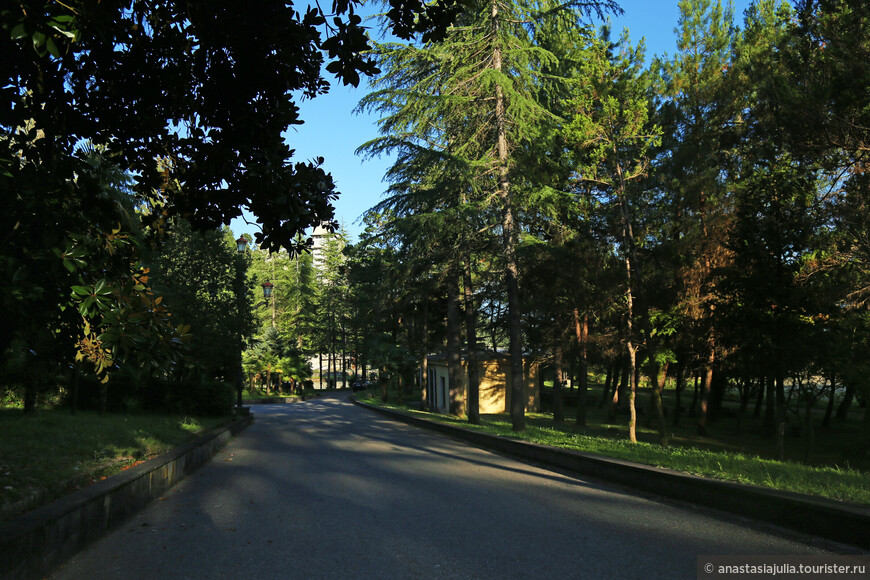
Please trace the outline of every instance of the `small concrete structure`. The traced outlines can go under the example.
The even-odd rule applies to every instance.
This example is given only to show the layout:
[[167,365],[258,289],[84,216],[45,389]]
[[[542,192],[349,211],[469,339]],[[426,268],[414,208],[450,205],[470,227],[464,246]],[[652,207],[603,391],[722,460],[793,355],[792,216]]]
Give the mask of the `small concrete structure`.
[[[501,413],[510,410],[510,393],[507,387],[511,374],[511,361],[510,354],[490,351],[479,351],[477,355],[479,386],[479,409],[482,414]],[[467,410],[468,390],[468,357],[466,351],[461,356],[462,382],[457,385],[451,385],[449,377],[447,355],[441,354],[428,356],[428,389],[425,395],[431,409],[444,413],[462,414]],[[541,369],[537,363],[524,360],[524,369],[525,407],[526,411],[538,411],[540,407],[539,373]]]

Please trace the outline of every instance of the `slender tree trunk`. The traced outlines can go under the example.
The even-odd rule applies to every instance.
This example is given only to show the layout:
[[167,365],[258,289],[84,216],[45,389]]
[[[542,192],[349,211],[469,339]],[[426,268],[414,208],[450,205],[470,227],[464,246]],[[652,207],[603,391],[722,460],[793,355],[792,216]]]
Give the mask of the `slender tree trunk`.
[[763,403],[765,390],[765,381],[763,376],[758,378],[758,392],[755,405],[752,417],[758,419],[761,415],[761,411]]
[[855,380],[849,380],[845,382],[845,390],[844,397],[837,409],[835,417],[838,421],[842,421],[847,418],[848,412],[856,393],[857,386]]
[[696,370],[693,374],[693,397],[692,402],[690,406],[689,413],[689,417],[695,417],[697,413],[698,400],[699,394],[699,384],[700,376]]
[[627,314],[626,318],[627,336],[626,342],[628,357],[628,369],[630,380],[630,387],[628,400],[629,410],[629,438],[632,443],[637,443],[636,431],[637,423],[636,400],[638,378],[636,372],[637,368],[637,357],[636,348],[633,338],[634,332],[632,282],[630,253],[626,250],[625,255],[625,264],[628,280],[626,287],[626,294]]
[[588,362],[587,355],[588,333],[588,314],[584,314],[581,321],[577,307],[573,311],[574,318],[575,334],[577,339],[578,349],[578,360],[579,364],[578,373],[578,393],[576,419],[576,426],[586,427],[587,400],[588,390]]
[[464,263],[463,281],[467,345],[468,349],[467,360],[468,394],[467,413],[469,423],[475,425],[480,424],[479,371],[477,353],[478,348],[477,341],[477,310],[474,303],[472,280],[472,268],[470,256],[466,256]]
[[[619,373],[619,381],[614,384],[613,394],[610,401],[608,412],[608,421],[612,422],[616,419],[617,410],[620,400],[621,392],[627,390],[629,367],[626,355],[626,360],[619,362],[621,369]],[[616,381],[618,377],[614,376],[614,381]]]
[[[24,402],[23,411],[25,415],[31,415],[36,413],[37,395],[39,388],[39,373],[38,371],[31,374],[32,378],[25,383]],[[100,388],[104,387],[101,383]]]
[[775,442],[777,458],[781,461],[784,460],[784,449],[786,421],[785,411],[786,407],[784,385],[784,373],[778,369],[776,375],[776,437]]
[[403,403],[403,398],[404,382],[403,377],[400,372],[397,377],[397,405],[401,406]]
[[421,378],[422,400],[422,406],[424,410],[431,410],[431,403],[429,399],[429,385],[428,362],[428,298],[424,293],[423,300],[423,310],[421,326]]
[[752,378],[746,375],[743,379],[743,386],[740,392],[740,407],[739,411],[740,415],[744,414],[748,408],[749,402],[751,396]]
[[626,286],[625,295],[627,312],[626,313],[626,341],[630,379],[630,388],[628,401],[629,409],[629,438],[632,443],[637,443],[636,431],[637,423],[636,398],[638,382],[637,373],[637,351],[634,340],[634,308],[633,285],[633,267],[632,263],[633,245],[633,234],[625,188],[620,186],[619,196],[622,214],[624,264],[626,272]]
[[458,282],[455,268],[451,268],[447,281],[447,352],[448,374],[450,384],[448,388],[449,403],[448,408],[451,414],[459,415],[463,413],[464,394],[461,389],[462,383],[462,376],[460,344],[459,301]]
[[628,341],[627,346],[629,361],[630,386],[628,402],[629,408],[629,438],[632,443],[637,443],[636,431],[637,423],[636,401],[637,389],[636,358],[636,349],[632,341]]
[[[323,353],[319,351],[318,356],[318,369],[319,387],[321,391],[323,388]],[[322,350],[322,348],[318,350]]]
[[658,366],[656,375],[654,378],[652,399],[653,407],[657,423],[657,428],[659,432],[659,438],[661,446],[667,446],[669,442],[669,435],[665,419],[662,398],[662,393],[666,383],[669,363],[665,362]]
[[553,346],[554,368],[553,403],[553,417],[555,423],[563,423],[565,419],[563,389],[563,348],[560,334],[557,330],[555,342]]
[[492,348],[493,352],[498,352],[497,332],[498,314],[498,310],[494,300],[492,304],[490,312],[490,327],[489,329],[491,334]]
[[342,322],[341,327],[341,347],[340,354],[341,352],[341,357],[342,389],[347,388],[346,379],[347,376],[346,371],[346,338],[344,325]]
[[830,393],[824,418],[821,426],[826,429],[830,427],[830,422],[833,412],[835,399],[836,387],[836,377],[833,373],[830,378]]
[[809,464],[814,448],[814,424],[812,418],[812,410],[815,402],[811,396],[807,396],[805,400],[806,404],[804,420],[804,431],[803,435],[805,444],[804,451],[804,462]]
[[610,395],[610,390],[612,385],[615,384],[614,375],[617,371],[615,363],[611,362],[607,365],[606,376],[599,406],[600,408],[607,402]]
[[700,411],[698,415],[697,433],[700,435],[706,435],[707,431],[708,415],[713,377],[713,365],[715,361],[715,349],[712,343],[712,337],[711,335],[707,356],[707,360],[704,369],[704,374],[702,386],[700,405]]
[[682,400],[681,398],[685,383],[685,378],[683,370],[683,356],[682,354],[678,356],[675,373],[676,374],[675,397],[675,404],[673,420],[673,426],[678,426],[681,414],[682,414]]
[[[526,430],[525,415],[526,399],[524,383],[521,323],[516,246],[518,225],[515,220],[512,196],[510,190],[508,142],[507,136],[506,99],[501,84],[495,83],[495,120],[497,155],[497,170],[498,186],[497,195],[502,205],[503,246],[505,262],[505,279],[507,298],[509,333],[509,351],[511,362],[510,392],[511,396],[510,411],[513,430],[519,432]],[[492,68],[500,73],[503,69],[501,48],[498,43],[499,31],[499,2],[492,1],[492,31],[494,42],[492,61]]]

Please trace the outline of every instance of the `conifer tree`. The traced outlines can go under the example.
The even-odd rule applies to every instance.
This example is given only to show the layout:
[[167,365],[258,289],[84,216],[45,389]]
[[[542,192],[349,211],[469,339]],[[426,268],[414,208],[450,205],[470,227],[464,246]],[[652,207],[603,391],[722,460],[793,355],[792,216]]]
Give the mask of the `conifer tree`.
[[678,50],[672,59],[663,58],[660,63],[667,98],[661,115],[665,137],[664,146],[668,153],[661,166],[661,180],[671,202],[670,228],[683,264],[681,275],[684,308],[695,325],[701,342],[696,346],[703,370],[702,394],[698,422],[698,433],[705,433],[717,350],[714,314],[717,297],[717,273],[729,260],[724,238],[728,226],[727,189],[722,168],[726,166],[726,134],[737,112],[738,101],[730,90],[727,74],[731,66],[731,53],[734,40],[733,9],[729,1],[724,9],[721,0],[681,0],[678,28]]
[[[403,152],[390,176],[408,175],[405,170],[420,162],[424,168],[413,176],[417,184],[424,175],[433,193],[451,196],[441,207],[477,206],[488,227],[500,232],[499,253],[507,306],[511,365],[509,392],[513,430],[525,430],[525,397],[517,248],[519,240],[521,214],[536,180],[518,163],[514,152],[525,146],[533,146],[544,127],[557,119],[539,100],[538,73],[546,63],[554,62],[554,56],[535,42],[534,29],[543,19],[558,18],[579,23],[582,17],[618,8],[613,1],[567,3],[556,6],[492,0],[471,3],[441,42],[420,48],[388,47],[382,54],[383,69],[387,71],[385,87],[363,103],[394,112],[382,126],[385,137],[368,147],[372,151],[397,148]],[[446,172],[432,174],[431,160],[443,161]],[[460,177],[448,188],[440,178],[444,174]],[[431,211],[438,211],[438,203],[431,203]],[[406,64],[405,70],[398,69],[397,63]]]
[[641,339],[637,302],[640,286],[640,264],[638,255],[637,206],[643,191],[639,184],[648,176],[652,152],[660,140],[660,129],[652,123],[653,89],[649,73],[643,69],[643,43],[632,47],[625,32],[617,45],[611,45],[606,29],[602,37],[591,39],[588,56],[584,60],[583,73],[575,89],[576,93],[570,102],[572,116],[565,129],[565,136],[575,160],[579,180],[590,187],[592,196],[597,197],[603,208],[613,210],[611,236],[618,241],[620,254],[624,265],[624,302],[625,338],[628,355],[631,386],[629,397],[629,438],[636,443],[637,350]]

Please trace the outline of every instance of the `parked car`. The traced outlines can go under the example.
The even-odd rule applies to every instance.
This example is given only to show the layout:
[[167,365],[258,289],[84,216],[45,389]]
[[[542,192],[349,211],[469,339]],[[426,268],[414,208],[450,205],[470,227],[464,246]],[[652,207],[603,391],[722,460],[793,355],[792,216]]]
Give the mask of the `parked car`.
[[352,385],[352,391],[354,392],[364,390],[370,388],[374,384],[369,381],[355,381]]

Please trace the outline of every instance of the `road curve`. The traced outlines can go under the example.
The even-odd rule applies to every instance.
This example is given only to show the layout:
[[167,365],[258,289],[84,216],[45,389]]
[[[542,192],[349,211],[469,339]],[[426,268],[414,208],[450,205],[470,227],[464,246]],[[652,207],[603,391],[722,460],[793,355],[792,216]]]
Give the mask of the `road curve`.
[[736,518],[724,518],[710,511],[668,503],[601,482],[576,479],[473,448],[449,438],[392,421],[350,403],[344,394],[296,404],[256,406],[254,423],[202,468],[118,529],[75,557],[52,575],[54,579],[147,578],[500,578],[695,578],[698,554],[824,554],[810,538],[780,536]]

